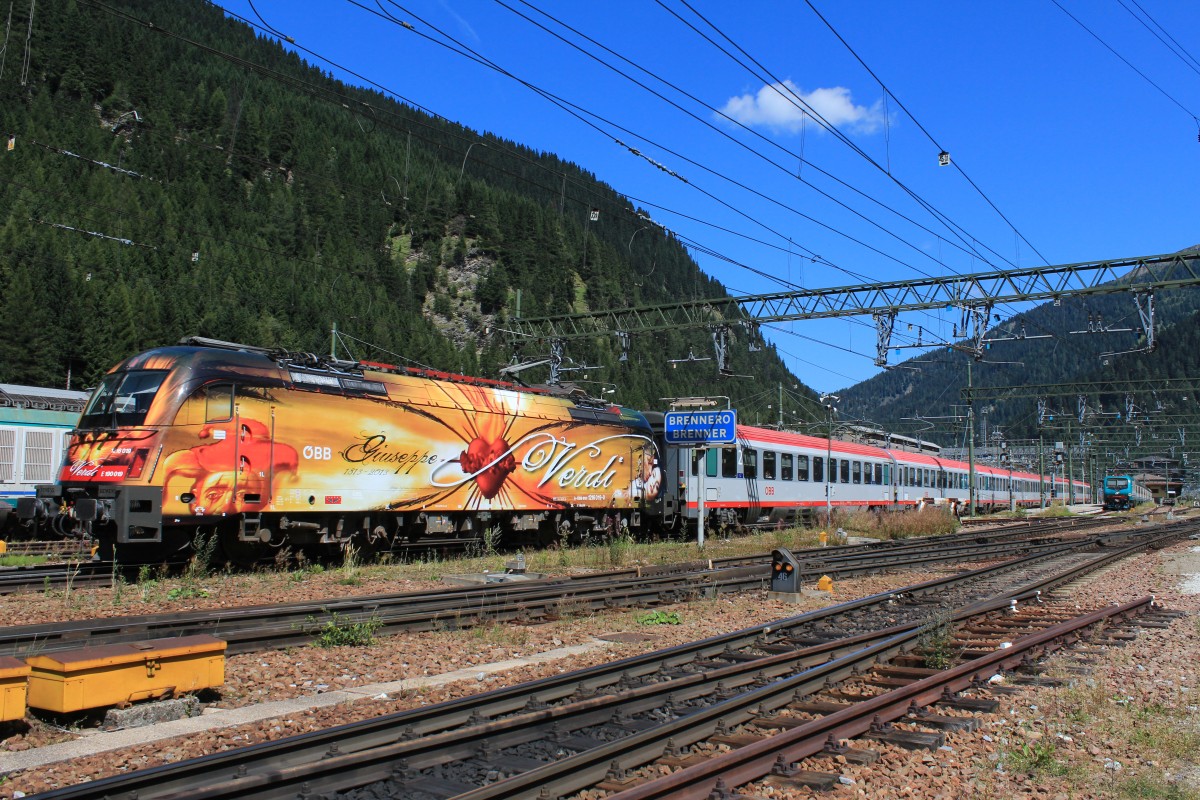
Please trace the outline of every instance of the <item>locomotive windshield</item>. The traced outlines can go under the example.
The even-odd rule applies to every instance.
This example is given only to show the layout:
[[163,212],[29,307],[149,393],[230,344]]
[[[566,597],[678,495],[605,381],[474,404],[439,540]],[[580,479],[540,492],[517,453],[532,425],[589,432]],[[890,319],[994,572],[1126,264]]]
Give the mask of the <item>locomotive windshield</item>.
[[1110,477],[1108,480],[1108,487],[1112,489],[1119,490],[1127,488],[1129,483],[1128,479],[1124,477]]
[[105,377],[84,411],[80,421],[79,428],[101,428],[143,425],[155,395],[168,372],[164,370],[145,370],[111,374]]

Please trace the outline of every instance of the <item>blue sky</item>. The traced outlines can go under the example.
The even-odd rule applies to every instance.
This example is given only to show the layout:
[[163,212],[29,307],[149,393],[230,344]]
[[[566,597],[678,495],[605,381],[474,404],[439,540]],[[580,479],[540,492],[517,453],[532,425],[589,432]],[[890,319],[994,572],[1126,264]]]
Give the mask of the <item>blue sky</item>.
[[[1015,0],[997,3],[812,1],[866,68],[804,2],[688,0],[585,2],[450,0],[254,0],[224,0],[222,7],[292,37],[299,44],[438,114],[578,163],[649,211],[654,220],[703,247],[772,276],[775,281],[695,250],[694,258],[736,294],[782,291],[786,282],[812,288],[1173,252],[1200,243],[1196,187],[1200,180],[1200,68],[1199,3],[1170,0]],[[799,378],[819,392],[839,389],[874,375],[875,331],[869,319],[793,322],[766,331]],[[516,81],[439,45],[450,37],[519,78],[607,120],[590,127]],[[519,11],[685,107],[692,117],[523,18]],[[940,335],[949,336],[956,315],[948,312],[900,318]],[[824,129],[772,87],[778,81],[836,126],[841,136]],[[756,63],[756,75],[696,31]],[[1187,47],[1182,59],[1151,33]],[[960,169],[937,166],[942,147]],[[360,81],[310,57],[310,61],[355,84]],[[892,364],[915,353],[907,349],[891,356]],[[954,232],[927,207],[954,221]],[[1080,21],[1120,55],[1081,28]]]

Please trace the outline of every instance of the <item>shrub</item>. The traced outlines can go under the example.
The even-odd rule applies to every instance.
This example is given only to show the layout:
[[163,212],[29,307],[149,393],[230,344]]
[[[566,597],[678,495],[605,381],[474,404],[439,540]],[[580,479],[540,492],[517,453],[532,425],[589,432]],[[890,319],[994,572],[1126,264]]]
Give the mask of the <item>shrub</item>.
[[[376,618],[353,622],[334,612],[322,625],[311,628],[309,632],[314,634],[314,646],[328,648],[343,646],[355,646],[360,647],[369,646],[374,643],[376,633],[383,625],[382,621]],[[309,616],[308,621],[314,626],[317,622],[316,618]]]

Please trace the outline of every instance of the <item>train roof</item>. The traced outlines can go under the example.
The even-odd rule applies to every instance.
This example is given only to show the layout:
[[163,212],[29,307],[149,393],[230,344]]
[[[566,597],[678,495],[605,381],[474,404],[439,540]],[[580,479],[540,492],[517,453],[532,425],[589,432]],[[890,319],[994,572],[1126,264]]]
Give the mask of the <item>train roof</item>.
[[827,438],[743,425],[737,425],[737,438],[760,443],[798,446],[821,450],[831,449],[833,453],[856,455],[884,459],[890,458],[887,451],[876,447],[835,439],[831,443]]
[[88,392],[71,390],[0,383],[0,407],[27,408],[36,410],[81,412],[89,396]]
[[[797,446],[818,450],[828,450],[837,455],[853,455],[895,461],[900,464],[953,469],[967,471],[969,467],[968,463],[942,457],[937,457],[924,453],[899,450],[891,450],[835,439],[830,442],[827,438],[744,425],[739,425],[737,429],[738,440],[756,444]],[[1038,474],[1015,470],[1011,471],[988,465],[975,464],[975,473],[1031,480],[1038,480]],[[1075,481],[1082,485],[1086,485],[1086,481]],[[1065,478],[1059,477],[1060,481],[1065,482]]]

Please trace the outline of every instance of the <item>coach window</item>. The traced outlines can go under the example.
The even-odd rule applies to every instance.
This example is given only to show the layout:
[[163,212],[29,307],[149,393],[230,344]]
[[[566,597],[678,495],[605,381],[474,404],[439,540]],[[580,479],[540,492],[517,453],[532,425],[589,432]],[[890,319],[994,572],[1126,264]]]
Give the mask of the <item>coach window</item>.
[[852,482],[855,484],[862,484],[862,463],[858,461],[854,461],[852,464]]
[[[799,481],[809,481],[809,457],[806,455],[799,455],[797,458],[797,472],[796,479]],[[820,478],[816,478],[813,480],[821,480]]]
[[823,457],[817,456],[812,457],[813,475],[812,480],[815,482],[824,482],[824,461]]
[[229,384],[219,384],[206,387],[206,423],[218,422],[231,420],[233,413],[233,387]]
[[794,458],[793,454],[785,453],[780,456],[780,479],[784,481],[793,481],[793,472]]
[[744,478],[750,480],[758,478],[758,451],[751,448],[743,448],[743,470]]
[[843,458],[840,463],[840,472],[841,478],[840,482],[845,483],[850,483],[850,462]]
[[763,462],[763,476],[764,480],[776,480],[776,464],[777,454],[773,451],[764,451],[762,460]]
[[878,485],[884,485],[884,466],[878,463],[874,465],[874,483]]
[[737,478],[737,451],[735,447],[721,448],[721,476],[724,478]]

